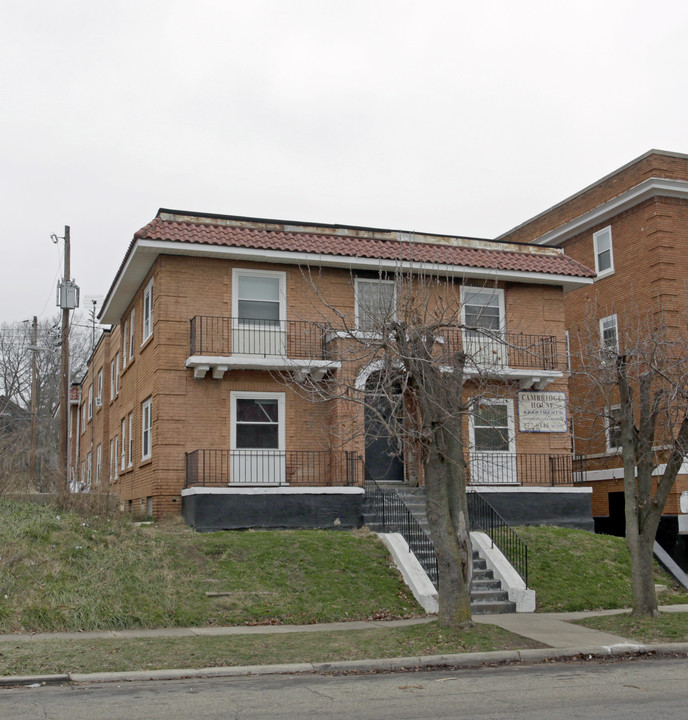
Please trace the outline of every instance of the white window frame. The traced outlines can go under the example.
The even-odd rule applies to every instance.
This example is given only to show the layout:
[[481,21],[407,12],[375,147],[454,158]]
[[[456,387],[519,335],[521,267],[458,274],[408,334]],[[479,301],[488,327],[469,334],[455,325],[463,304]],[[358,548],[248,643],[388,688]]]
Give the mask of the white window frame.
[[134,442],[133,435],[133,411],[128,414],[128,432],[127,461],[127,467],[132,469],[133,465],[133,459],[134,451],[133,446]]
[[[615,273],[613,251],[612,229],[610,225],[593,234],[594,258],[596,275],[598,279]],[[606,250],[600,250],[599,244],[607,238],[608,236],[609,245],[610,267],[600,271],[600,267],[599,256]]]
[[152,396],[142,402],[141,407],[142,425],[141,442],[142,460],[149,460],[152,456]]
[[88,397],[87,414],[88,420],[91,420],[93,416],[93,384],[90,384],[88,392]]
[[122,418],[121,423],[121,440],[120,463],[120,467],[121,471],[126,471],[126,418]]
[[[109,469],[108,476],[109,482],[112,482],[114,478],[113,473],[113,463],[114,457],[113,453],[114,447],[114,439],[111,438],[109,448]],[[116,467],[116,462],[114,462],[114,466]]]
[[[251,449],[237,449],[236,444],[237,399],[268,400],[277,400],[278,406],[278,447],[271,450],[284,452],[286,435],[285,420],[286,415],[285,410],[285,392],[263,392],[241,391],[230,391],[230,450],[237,450],[241,451],[246,450],[251,451]],[[255,450],[259,452],[260,448]]]
[[128,326],[128,322],[129,321],[125,320],[122,329],[122,369],[125,370],[127,363],[127,345],[129,333]]
[[129,328],[129,360],[133,359],[134,355],[135,328],[135,312],[133,308],[130,313]]
[[233,310],[232,314],[235,319],[239,319],[239,276],[245,276],[275,278],[279,279],[279,320],[281,328],[286,320],[286,272],[280,271],[272,271],[249,269],[234,268],[232,275],[232,306]]
[[86,486],[90,488],[92,485],[92,475],[93,459],[93,455],[92,451],[87,452],[86,467]]
[[612,428],[618,425],[612,421],[611,416],[615,410],[620,410],[621,406],[617,403],[616,405],[612,405],[607,408],[604,416],[605,434],[605,444],[607,453],[612,454],[618,453],[621,449],[621,444],[613,446],[610,441]]
[[143,346],[146,342],[153,334],[153,309],[154,295],[153,286],[154,284],[152,277],[144,290],[143,299],[142,326],[142,336],[141,345]]
[[102,462],[102,446],[103,445],[99,444],[96,449],[96,456],[95,479],[95,483],[99,486],[101,478]]
[[[507,412],[507,427],[509,448],[506,450],[497,450],[493,451],[485,450],[481,450],[476,452],[490,452],[516,454],[516,430],[514,410],[514,402],[512,398],[479,398],[474,402],[479,405],[499,405],[506,406]],[[475,412],[470,413],[469,432],[470,448],[475,450]]]
[[498,288],[475,286],[461,286],[461,319],[462,325],[466,326],[466,306],[472,304],[468,301],[477,295],[481,295],[490,296],[490,298],[497,298],[498,302],[499,318],[499,329],[495,332],[502,333],[506,330],[505,292],[503,288]]
[[103,381],[103,370],[102,368],[98,370],[97,379],[97,392],[96,397],[98,402],[96,403],[97,407],[102,407]]
[[114,358],[110,364],[110,399],[112,402],[115,398],[115,363]]
[[114,461],[113,465],[114,469],[114,473],[113,480],[117,482],[119,471],[119,439],[117,435],[114,438],[114,453],[113,455]]
[[[605,356],[609,353],[618,354],[619,350],[619,342],[618,319],[616,313],[608,316],[604,317],[599,320],[600,343],[600,351],[604,362],[605,360]],[[604,335],[606,329],[611,329],[609,328],[614,327],[615,341],[613,346],[606,343]]]
[[398,299],[397,290],[397,285],[395,281],[382,278],[369,278],[355,277],[354,295],[355,327],[358,332],[369,333],[376,335],[381,334],[376,330],[366,329],[361,326],[362,320],[359,301],[360,293],[359,289],[362,284],[377,285],[375,286],[386,285],[391,285],[393,288],[393,311],[391,319],[395,319]]

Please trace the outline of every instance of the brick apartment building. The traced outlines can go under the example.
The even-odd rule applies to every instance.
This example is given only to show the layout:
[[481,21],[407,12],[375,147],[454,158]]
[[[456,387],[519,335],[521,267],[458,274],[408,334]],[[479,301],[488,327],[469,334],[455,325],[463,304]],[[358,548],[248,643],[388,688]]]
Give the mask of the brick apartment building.
[[[661,315],[664,323],[685,329],[688,267],[688,155],[651,150],[593,184],[501,236],[500,241],[528,242],[543,246],[560,247],[570,257],[597,271],[595,283],[566,294],[564,303],[566,327],[570,338],[574,377],[570,385],[575,426],[575,452],[581,456],[581,479],[593,489],[592,504],[597,528],[621,534],[624,523],[622,467],[617,424],[614,420],[614,404],[601,408],[597,419],[581,410],[589,398],[585,379],[575,380],[576,356],[581,352],[577,344],[595,336],[599,348],[617,347],[638,317],[651,323]],[[688,465],[684,463],[668,502],[658,536],[662,545],[686,566],[688,550]]]
[[[365,467],[380,480],[415,483],[423,480],[412,447],[395,453],[387,438],[365,441],[366,419],[360,416],[361,431],[343,442],[338,429],[351,412],[341,398],[315,404],[288,381],[289,377],[320,382],[355,377],[363,386],[375,368],[348,364],[331,351],[334,343],[346,341],[347,333],[368,333],[366,317],[383,301],[395,302],[395,273],[432,274],[455,287],[465,326],[456,342],[477,345],[476,363],[489,362],[492,395],[481,397],[481,409],[466,424],[472,482],[507,487],[571,485],[571,441],[566,415],[567,377],[564,352],[564,293],[590,285],[594,273],[558,248],[346,226],[288,222],[160,210],[154,220],[135,234],[103,304],[100,320],[110,326],[93,351],[84,380],[74,390],[70,419],[72,480],[75,486],[106,488],[116,495],[121,509],[148,516],[177,512],[204,497],[219,513],[243,497],[281,496],[284,504],[315,490],[326,495],[338,488],[360,493]],[[532,410],[545,395],[554,403],[554,417],[544,421]]]

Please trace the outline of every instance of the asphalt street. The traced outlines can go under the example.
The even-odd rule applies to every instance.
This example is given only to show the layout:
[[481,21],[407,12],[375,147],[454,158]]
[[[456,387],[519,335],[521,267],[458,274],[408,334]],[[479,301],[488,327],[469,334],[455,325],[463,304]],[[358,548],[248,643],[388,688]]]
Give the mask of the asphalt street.
[[314,674],[257,676],[153,682],[136,682],[11,688],[0,689],[0,719],[5,720],[179,720],[262,720],[273,717],[282,720],[323,720],[354,716],[359,720],[418,720],[422,718],[462,720],[569,720],[596,717],[606,720],[673,720],[686,716],[686,686],[688,667],[685,659],[646,658],[609,661],[597,661],[434,672],[413,672],[334,676]]

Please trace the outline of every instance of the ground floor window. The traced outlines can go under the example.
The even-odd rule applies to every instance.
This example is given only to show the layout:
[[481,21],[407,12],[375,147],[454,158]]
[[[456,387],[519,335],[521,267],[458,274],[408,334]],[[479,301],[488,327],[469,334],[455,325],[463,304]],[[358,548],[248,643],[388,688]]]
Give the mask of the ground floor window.
[[152,398],[147,398],[142,404],[142,461],[150,458],[152,454]]
[[230,452],[231,456],[230,479],[231,484],[282,484],[285,480],[285,393],[249,392],[236,391],[231,393],[231,405]]

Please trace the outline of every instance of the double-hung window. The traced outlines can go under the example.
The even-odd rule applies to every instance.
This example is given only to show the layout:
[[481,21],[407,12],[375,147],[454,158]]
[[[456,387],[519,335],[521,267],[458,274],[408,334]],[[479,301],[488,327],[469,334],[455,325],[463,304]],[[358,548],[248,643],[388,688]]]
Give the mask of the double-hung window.
[[142,334],[142,345],[152,335],[153,331],[153,280],[152,278],[144,290],[143,303]]
[[124,417],[121,422],[121,446],[120,467],[123,472],[126,468],[126,420]]
[[250,355],[271,355],[282,356],[286,355],[286,273],[234,268],[232,280],[233,310],[234,319],[233,324],[232,353]]
[[614,273],[614,267],[611,225],[593,234],[593,240],[595,260],[595,268],[598,278]]
[[129,327],[129,360],[133,359],[134,355],[135,326],[135,316],[134,309],[132,309],[130,314]]
[[96,449],[96,456],[95,479],[95,483],[100,484],[101,477],[102,455],[102,446],[103,445],[99,444]]
[[93,385],[90,385],[88,392],[88,419],[91,420],[93,415]]
[[114,470],[113,475],[113,479],[115,482],[118,478],[118,464],[119,444],[119,440],[118,436],[115,436],[114,441],[114,451],[112,455],[113,465]]
[[618,323],[616,314],[602,318],[599,322],[601,357],[603,362],[611,362],[619,352]]
[[133,412],[130,412],[128,416],[128,444],[127,461],[127,465],[130,469],[133,465]]
[[359,331],[381,334],[385,324],[394,319],[396,308],[396,283],[390,280],[356,278],[355,285],[355,312],[356,326]]
[[605,431],[607,452],[616,452],[621,446],[621,409],[619,405],[615,405],[607,408],[607,412],[605,416]]
[[152,454],[152,398],[147,398],[142,404],[142,428],[141,441],[142,461],[150,458]]
[[98,371],[97,380],[96,407],[102,407],[103,383],[103,370],[102,368]]
[[125,370],[127,363],[127,344],[129,337],[128,321],[125,321],[122,330],[122,369]]

